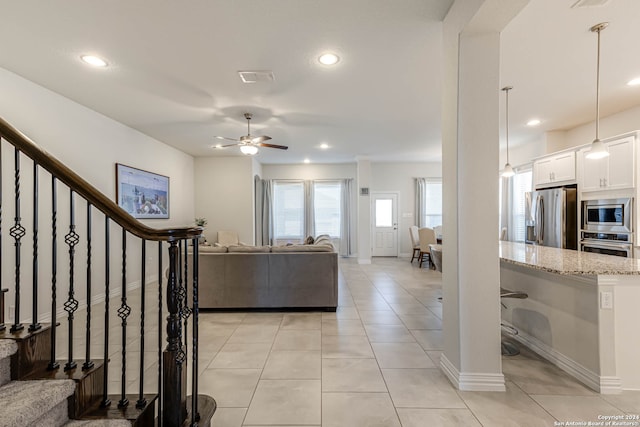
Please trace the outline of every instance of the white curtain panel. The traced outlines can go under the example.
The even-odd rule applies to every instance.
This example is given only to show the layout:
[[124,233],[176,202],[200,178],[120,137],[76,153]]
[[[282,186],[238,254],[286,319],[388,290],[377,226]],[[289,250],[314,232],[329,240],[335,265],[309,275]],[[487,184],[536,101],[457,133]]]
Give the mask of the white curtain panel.
[[315,225],[314,202],[314,182],[306,180],[304,183],[304,224],[305,236],[303,236],[303,239],[309,236],[315,237]]
[[415,178],[416,186],[416,213],[415,224],[420,228],[426,226],[424,220],[426,213],[425,207],[426,185],[426,178]]
[[348,256],[352,254],[351,241],[351,217],[352,211],[351,206],[353,182],[353,179],[343,179],[341,182],[341,235],[339,247],[339,254],[342,256]]

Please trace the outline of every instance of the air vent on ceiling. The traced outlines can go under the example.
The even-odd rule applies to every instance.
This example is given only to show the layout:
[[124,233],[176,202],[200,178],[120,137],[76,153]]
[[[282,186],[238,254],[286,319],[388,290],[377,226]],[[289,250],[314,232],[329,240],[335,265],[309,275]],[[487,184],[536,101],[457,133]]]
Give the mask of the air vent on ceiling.
[[255,70],[253,71],[238,71],[239,76],[244,83],[270,82],[274,81],[274,75],[272,71],[264,70]]
[[603,6],[610,2],[610,0],[579,0],[570,7],[574,8],[595,7]]

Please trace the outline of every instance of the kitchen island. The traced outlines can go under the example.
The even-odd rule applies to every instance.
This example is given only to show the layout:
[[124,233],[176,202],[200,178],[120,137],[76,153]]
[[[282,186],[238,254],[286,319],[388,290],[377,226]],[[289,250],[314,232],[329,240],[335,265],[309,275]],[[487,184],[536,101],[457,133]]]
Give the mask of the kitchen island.
[[527,293],[529,298],[521,300],[504,299],[507,308],[502,310],[502,321],[519,329],[517,340],[600,393],[617,393],[623,390],[640,390],[640,318],[640,260],[599,254],[509,242],[500,242],[500,287]]

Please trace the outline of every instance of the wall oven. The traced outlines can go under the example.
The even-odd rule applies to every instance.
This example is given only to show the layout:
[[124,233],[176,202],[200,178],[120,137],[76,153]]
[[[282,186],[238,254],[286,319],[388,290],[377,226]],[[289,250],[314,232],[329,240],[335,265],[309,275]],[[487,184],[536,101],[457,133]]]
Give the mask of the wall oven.
[[582,251],[610,255],[625,257],[629,258],[633,256],[633,241],[632,234],[628,233],[609,233],[587,232],[583,231],[581,237],[580,248]]
[[588,200],[582,202],[582,229],[588,231],[610,233],[632,233],[632,226],[633,222],[632,217],[632,198],[619,198],[617,199],[610,199]]

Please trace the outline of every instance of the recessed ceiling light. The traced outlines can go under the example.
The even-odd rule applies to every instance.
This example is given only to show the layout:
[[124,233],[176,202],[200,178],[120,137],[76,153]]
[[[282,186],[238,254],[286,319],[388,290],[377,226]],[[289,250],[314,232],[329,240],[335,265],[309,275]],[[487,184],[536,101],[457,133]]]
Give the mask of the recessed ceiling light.
[[320,146],[320,148],[324,150],[324,149],[328,149],[329,147],[330,146],[326,143],[322,143]]
[[318,59],[319,62],[324,65],[334,65],[338,63],[340,59],[336,54],[330,53],[326,53],[321,55]]
[[540,124],[542,122],[538,119],[532,119],[527,122],[527,126],[536,126]]
[[638,77],[631,80],[626,84],[630,86],[635,86],[640,85],[640,77]]
[[82,61],[90,65],[97,67],[106,67],[108,64],[105,60],[99,57],[91,55],[83,55],[80,57]]
[[307,158],[305,158],[303,162],[306,164],[310,163],[310,160]]

